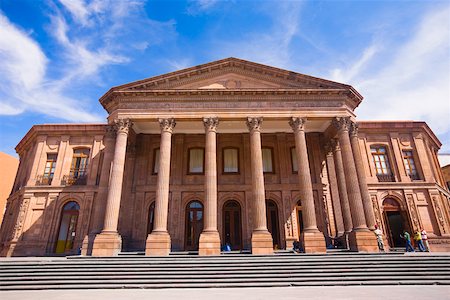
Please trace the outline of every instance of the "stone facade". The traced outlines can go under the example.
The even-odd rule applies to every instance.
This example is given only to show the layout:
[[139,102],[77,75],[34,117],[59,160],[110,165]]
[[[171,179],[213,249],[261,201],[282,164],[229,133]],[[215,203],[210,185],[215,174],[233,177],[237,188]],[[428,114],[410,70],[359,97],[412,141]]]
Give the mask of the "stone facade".
[[168,255],[170,251],[199,251],[199,255],[216,255],[227,244],[237,250],[249,250],[256,254],[270,254],[275,249],[291,248],[294,241],[299,240],[306,253],[321,253],[332,245],[368,252],[378,251],[373,229],[376,224],[384,230],[387,245],[398,248],[397,230],[425,228],[433,251],[450,251],[450,219],[449,194],[436,158],[440,143],[425,122],[356,122],[353,110],[362,102],[362,96],[350,86],[237,59],[230,58],[112,88],[99,100],[109,114],[108,124],[35,125],[16,147],[21,162],[12,193],[9,198],[0,237],[1,255],[45,255],[82,253],[96,256],[115,255],[121,251],[142,251],[149,255]]

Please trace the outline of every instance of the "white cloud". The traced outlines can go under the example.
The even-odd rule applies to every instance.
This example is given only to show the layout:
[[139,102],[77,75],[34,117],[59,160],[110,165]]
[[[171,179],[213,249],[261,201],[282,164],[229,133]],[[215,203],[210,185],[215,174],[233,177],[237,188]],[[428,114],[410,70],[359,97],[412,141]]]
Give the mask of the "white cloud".
[[263,8],[263,2],[260,7],[262,13],[271,19],[273,23],[271,27],[249,35],[238,41],[231,39],[226,43],[219,41],[218,51],[222,53],[222,57],[232,56],[287,69],[292,69],[292,58],[290,46],[292,41],[299,33],[299,25],[302,3],[298,1],[290,2],[278,2],[275,7],[272,2]]
[[333,70],[332,77],[343,82],[353,81],[355,87],[361,92],[365,99],[356,113],[360,119],[398,120],[425,120],[443,142],[443,150],[450,151],[450,36],[450,28],[449,24],[450,6],[437,8],[425,14],[418,24],[413,33],[403,44],[392,44],[381,52],[378,45],[382,40],[367,48],[359,60],[347,68]]
[[[187,10],[187,13],[193,15],[201,13],[207,11],[211,9],[219,3],[219,0],[190,0],[189,3]],[[222,0],[223,3],[226,0]]]
[[45,78],[47,69],[48,60],[38,44],[25,33],[12,24],[4,15],[0,14],[0,73],[1,77],[0,84],[0,113],[6,115],[14,115],[29,110],[73,121],[99,121],[99,116],[90,113],[80,108],[80,100],[64,96],[59,88],[54,86],[48,85]]

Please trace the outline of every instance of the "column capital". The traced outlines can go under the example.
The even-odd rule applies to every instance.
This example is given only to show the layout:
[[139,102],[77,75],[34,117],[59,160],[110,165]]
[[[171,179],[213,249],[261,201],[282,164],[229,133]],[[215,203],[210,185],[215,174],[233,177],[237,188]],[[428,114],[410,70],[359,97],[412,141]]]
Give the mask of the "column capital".
[[340,131],[342,130],[349,131],[352,122],[350,119],[350,117],[335,117],[332,121],[332,125]]
[[216,131],[219,123],[219,119],[216,117],[204,117],[203,120],[203,122],[205,129],[206,132],[211,131],[217,132]]
[[305,124],[307,119],[305,118],[296,117],[292,117],[289,121],[289,125],[290,125],[294,132],[297,131],[304,131],[305,129]]
[[116,129],[115,125],[107,125],[105,128],[105,136],[103,137],[108,138],[114,138],[116,134]]
[[249,131],[251,132],[256,131],[260,131],[260,128],[262,124],[263,118],[261,117],[248,117],[246,123],[247,126]]
[[159,124],[160,124],[161,132],[168,132],[172,133],[174,128],[175,128],[176,124],[176,123],[174,118],[162,118],[158,120]]
[[131,120],[127,118],[128,119],[117,118],[119,119],[114,119],[114,122],[115,128],[117,131],[117,133],[123,133],[128,134],[130,129],[132,125],[132,121]]
[[359,129],[359,125],[355,122],[351,122],[350,125],[350,135],[353,137],[357,137]]
[[334,152],[336,151],[340,151],[341,150],[340,148],[340,144],[338,139],[331,139],[330,142],[330,144]]

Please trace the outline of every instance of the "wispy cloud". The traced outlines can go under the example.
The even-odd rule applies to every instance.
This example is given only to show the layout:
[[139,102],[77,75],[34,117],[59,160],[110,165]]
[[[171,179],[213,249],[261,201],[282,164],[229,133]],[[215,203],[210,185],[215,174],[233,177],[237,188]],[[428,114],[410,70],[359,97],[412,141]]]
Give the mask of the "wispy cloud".
[[[219,0],[190,0],[187,9],[187,13],[191,15],[194,15],[202,13],[207,11],[211,9],[219,3]],[[223,3],[227,0],[222,0]]]
[[258,62],[270,65],[292,69],[292,54],[290,46],[292,41],[297,35],[299,31],[300,17],[302,3],[299,1],[285,2],[278,2],[277,5],[269,4],[264,7],[262,2],[260,7],[262,15],[272,20],[272,26],[266,30],[260,30],[248,34],[238,41],[231,39],[226,43],[219,41],[218,52],[223,53],[222,57],[233,56]]
[[[380,49],[379,45],[384,41],[378,41],[366,49],[358,60],[346,68],[333,70],[331,76],[336,80],[351,81],[360,92],[365,96],[365,100],[357,112],[358,116],[365,119],[384,119],[393,120],[404,119],[423,120],[427,122],[444,143],[444,151],[450,151],[450,42],[450,28],[449,24],[450,6],[436,8],[426,13],[420,21],[410,37],[403,43],[391,44],[389,48]],[[369,63],[373,67],[368,67]]]
[[[103,84],[102,78],[107,67],[112,65],[128,63],[135,51],[142,51],[158,43],[172,34],[174,21],[160,22],[149,19],[143,12],[144,1],[111,1],[57,0],[60,2],[49,2],[48,24],[47,31],[55,42],[56,50],[46,54],[30,34],[19,28],[0,12],[0,74],[2,79],[0,83],[0,115],[16,115],[30,110],[49,116],[70,121],[89,122],[104,120],[105,114],[94,112],[93,105],[98,106],[97,99],[90,99],[82,94],[83,87],[91,88]],[[119,39],[123,43],[116,43]]]

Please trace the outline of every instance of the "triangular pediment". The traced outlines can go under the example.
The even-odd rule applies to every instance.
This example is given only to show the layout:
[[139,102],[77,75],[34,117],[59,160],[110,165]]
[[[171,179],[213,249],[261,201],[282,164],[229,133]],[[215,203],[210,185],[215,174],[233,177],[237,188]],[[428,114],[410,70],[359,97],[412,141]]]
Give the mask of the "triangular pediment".
[[201,65],[134,82],[113,88],[113,90],[118,91],[166,90],[222,90],[237,89],[254,90],[267,89],[271,90],[278,89],[348,89],[348,85],[285,70],[235,58],[225,59]]

